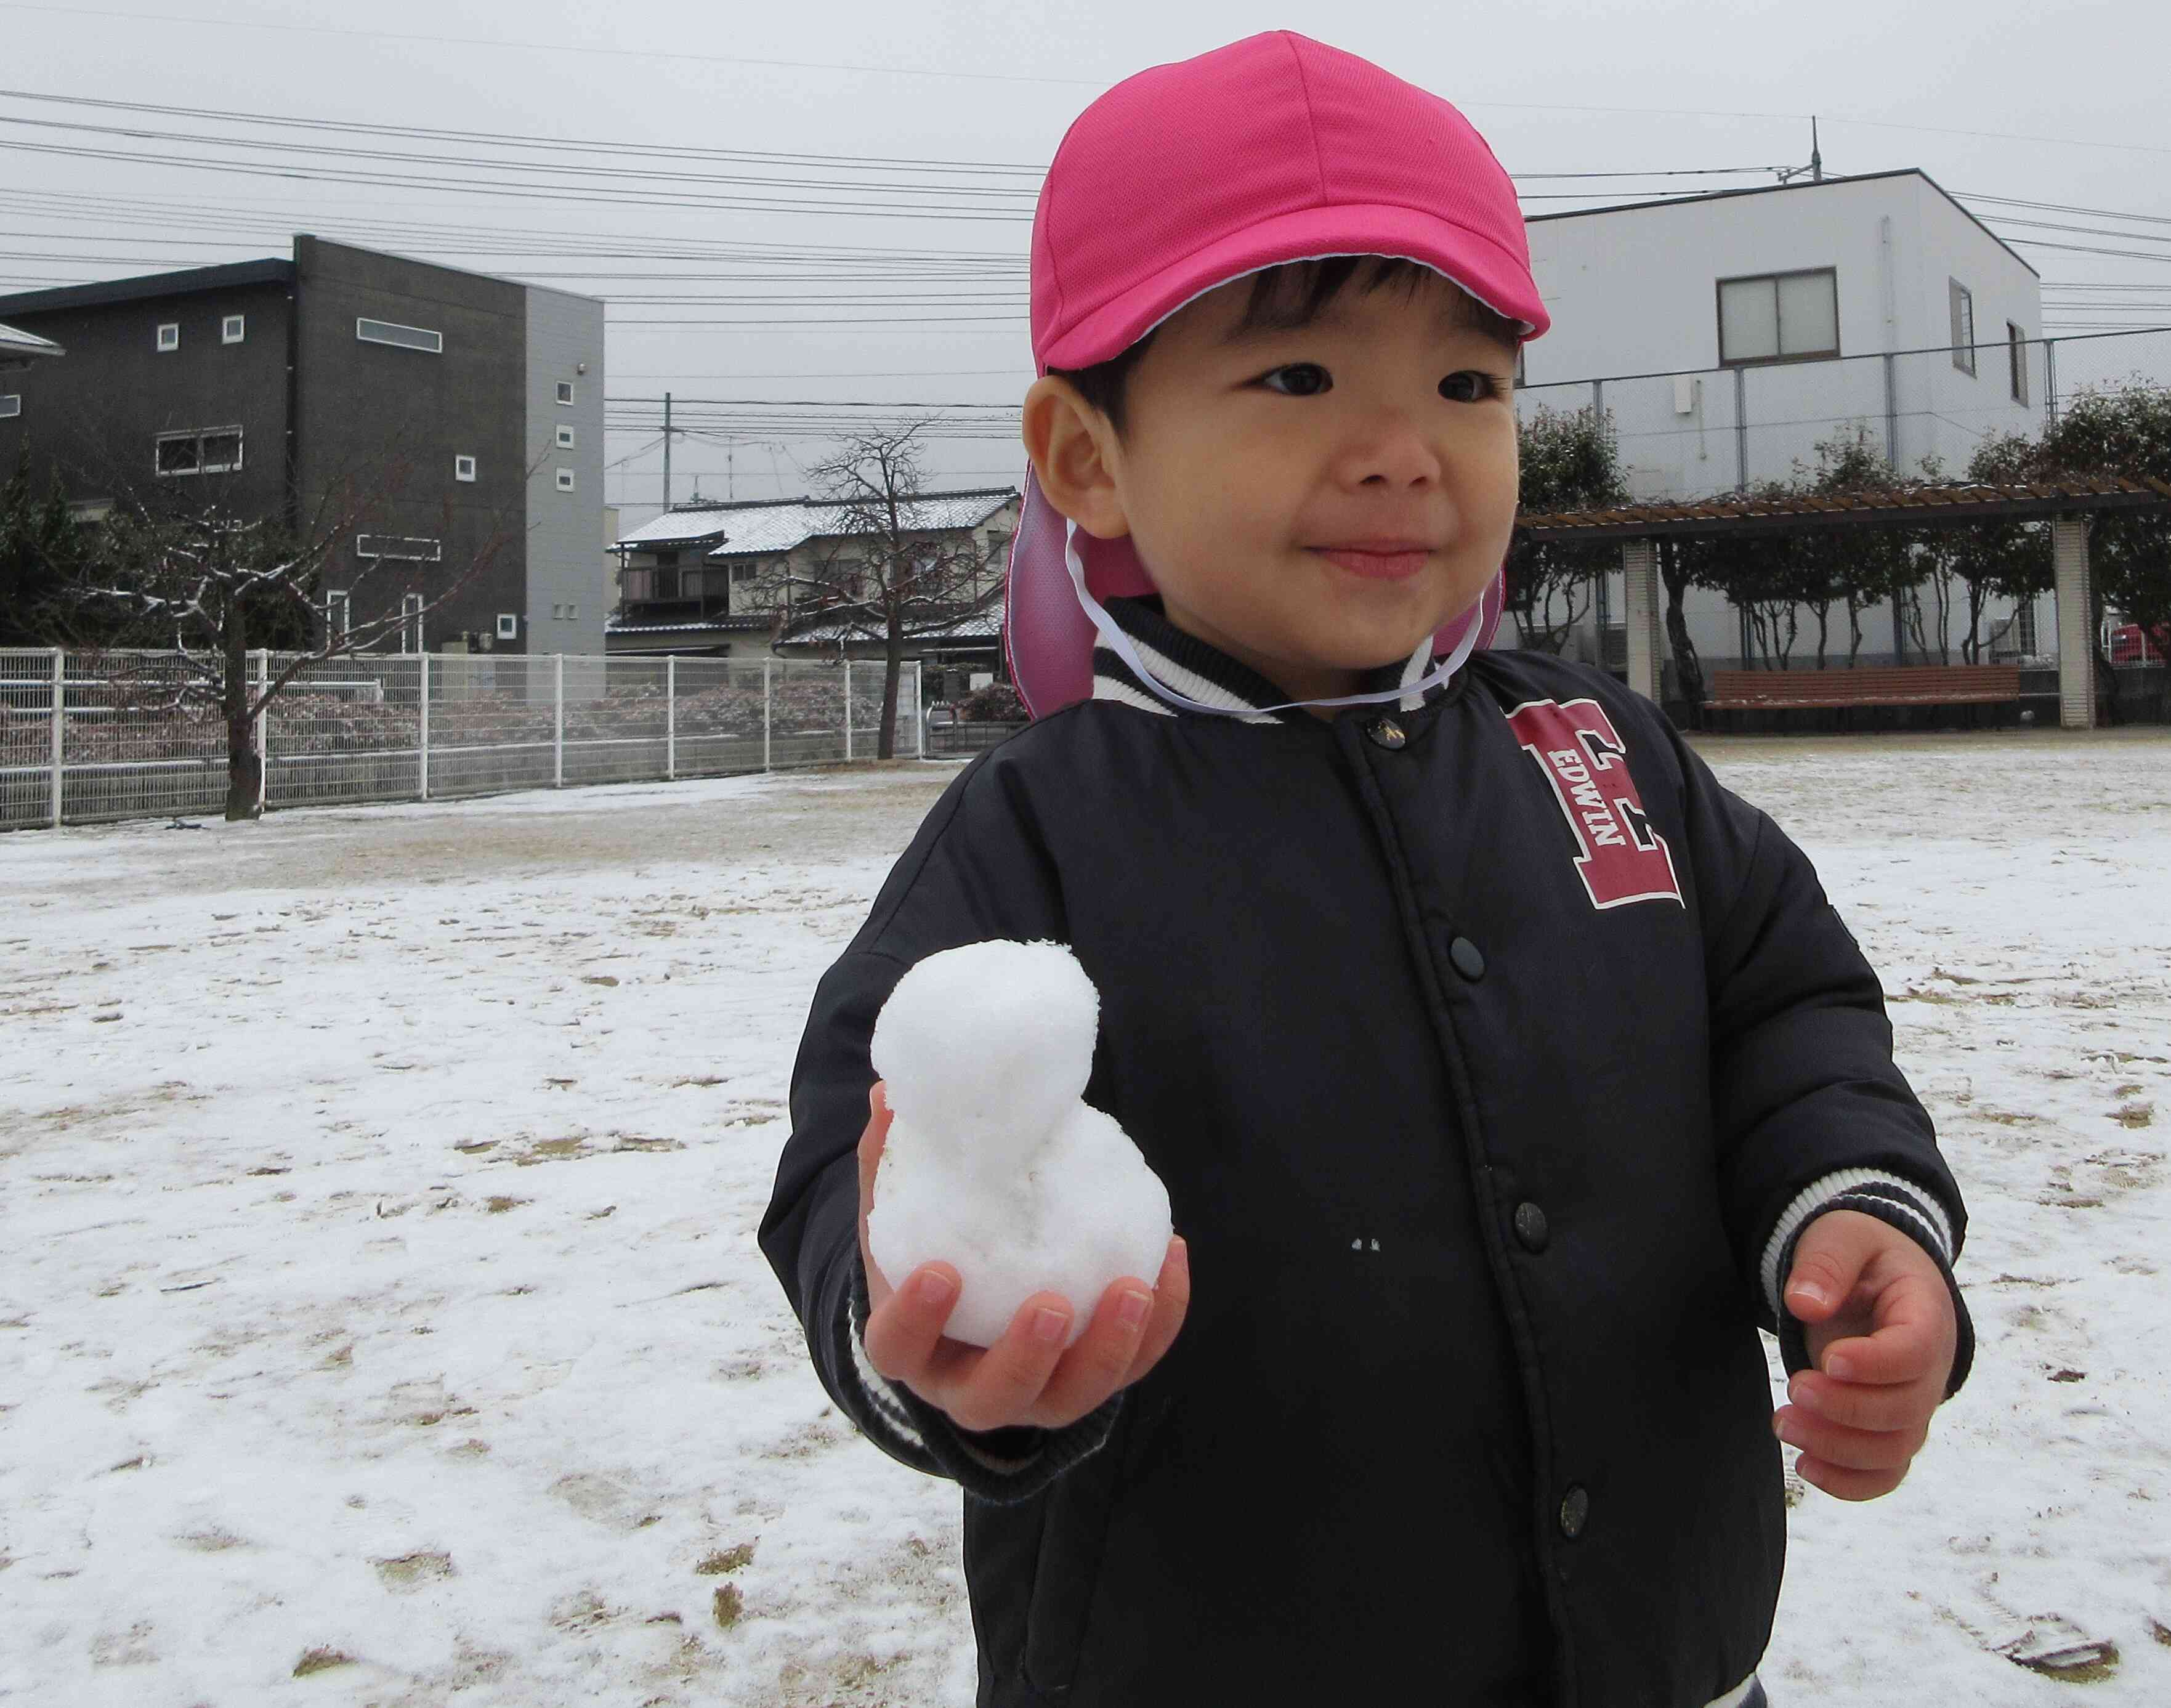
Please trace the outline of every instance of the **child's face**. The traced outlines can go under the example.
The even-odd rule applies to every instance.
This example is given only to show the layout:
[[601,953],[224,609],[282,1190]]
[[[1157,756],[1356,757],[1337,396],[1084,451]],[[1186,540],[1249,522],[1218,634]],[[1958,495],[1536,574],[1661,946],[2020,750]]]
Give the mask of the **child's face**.
[[[1251,285],[1241,278],[1204,295],[1165,323],[1129,379],[1126,438],[1094,430],[1107,487],[1077,520],[1096,534],[1129,533],[1173,622],[1264,674],[1296,699],[1354,693],[1361,672],[1407,658],[1422,638],[1475,602],[1502,563],[1514,523],[1518,475],[1512,352],[1470,326],[1456,287],[1428,272],[1415,288],[1345,287],[1306,328],[1236,334]],[[1423,551],[1400,577],[1372,576],[1325,556],[1321,548],[1414,540]]]

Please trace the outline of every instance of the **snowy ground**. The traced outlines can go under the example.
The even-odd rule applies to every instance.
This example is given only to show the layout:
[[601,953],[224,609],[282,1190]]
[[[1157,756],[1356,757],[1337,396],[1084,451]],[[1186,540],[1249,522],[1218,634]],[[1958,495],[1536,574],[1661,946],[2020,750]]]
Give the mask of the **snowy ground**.
[[[928,766],[280,815],[253,826],[142,824],[0,838],[0,1700],[74,1704],[965,1705],[973,1675],[953,1490],[889,1462],[833,1414],[753,1236],[771,1184],[791,1057],[812,988],[953,767]],[[1720,773],[1804,841],[1891,991],[1904,1061],[1932,1108],[1973,1215],[1961,1270],[1982,1339],[1975,1374],[1899,1492],[1864,1506],[1804,1496],[1766,1679],[1779,1708],[2171,1700],[2171,741],[2160,732],[2085,739],[2028,736],[1708,744]],[[2085,1683],[2039,1675],[1991,1651],[2034,1627],[2037,1647],[2094,1639],[2119,1654]]]

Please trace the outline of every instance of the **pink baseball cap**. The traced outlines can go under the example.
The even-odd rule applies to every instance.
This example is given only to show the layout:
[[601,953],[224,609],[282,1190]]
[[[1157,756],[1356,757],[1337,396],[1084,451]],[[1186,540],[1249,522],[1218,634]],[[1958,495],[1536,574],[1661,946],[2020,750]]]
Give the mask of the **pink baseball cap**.
[[[1059,147],[1037,202],[1031,255],[1031,325],[1037,371],[1083,368],[1114,357],[1198,295],[1236,278],[1285,262],[1343,255],[1404,256],[1434,269],[1533,339],[1551,324],[1530,271],[1527,238],[1512,182],[1477,132],[1452,105],[1356,56],[1287,30],[1262,33],[1183,62],[1152,67],[1115,85],[1077,117]],[[1155,587],[1128,537],[1107,541],[1065,527],[1028,466],[1007,578],[1005,642],[1014,682],[1036,717],[1090,696],[1095,627],[1070,578],[1065,545],[1075,537],[1087,593],[1096,599],[1151,594]],[[1451,653],[1480,626],[1479,645],[1489,644],[1503,605],[1498,585],[1437,633],[1435,653]]]

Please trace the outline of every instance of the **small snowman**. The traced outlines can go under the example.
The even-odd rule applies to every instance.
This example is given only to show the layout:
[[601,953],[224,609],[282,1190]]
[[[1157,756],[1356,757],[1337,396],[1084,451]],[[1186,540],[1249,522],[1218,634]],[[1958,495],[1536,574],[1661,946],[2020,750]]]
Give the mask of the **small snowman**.
[[876,1022],[870,1053],[892,1114],[866,1224],[873,1260],[894,1285],[928,1261],[948,1262],[960,1275],[962,1292],[943,1331],[949,1338],[984,1347],[996,1343],[1025,1300],[1042,1290],[1059,1292],[1073,1308],[1065,1346],[1082,1337],[1106,1288],[1125,1276],[1155,1281],[1173,1232],[1167,1191],[1117,1121],[1082,1102],[1096,1036],[1099,999],[1092,982],[1065,944],[991,940],[938,953],[919,962],[897,984]]

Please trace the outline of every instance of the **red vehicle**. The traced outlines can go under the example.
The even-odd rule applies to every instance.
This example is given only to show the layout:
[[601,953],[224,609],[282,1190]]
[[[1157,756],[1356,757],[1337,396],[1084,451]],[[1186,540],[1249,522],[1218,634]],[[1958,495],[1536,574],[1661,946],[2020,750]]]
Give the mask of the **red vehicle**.
[[2147,663],[2164,663],[2171,655],[2171,633],[2159,628],[2152,635],[2146,634],[2140,624],[2125,623],[2109,631],[2109,658],[2113,664]]

